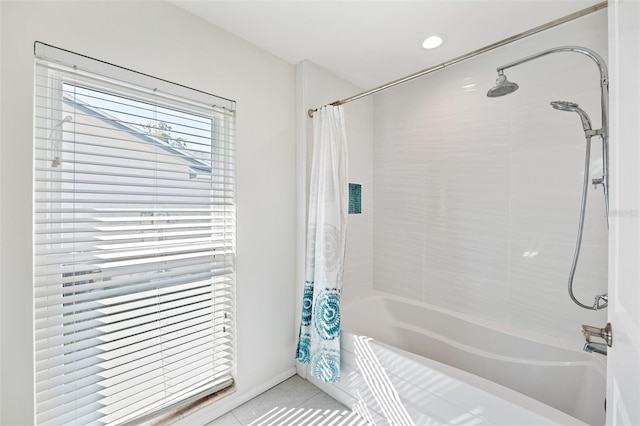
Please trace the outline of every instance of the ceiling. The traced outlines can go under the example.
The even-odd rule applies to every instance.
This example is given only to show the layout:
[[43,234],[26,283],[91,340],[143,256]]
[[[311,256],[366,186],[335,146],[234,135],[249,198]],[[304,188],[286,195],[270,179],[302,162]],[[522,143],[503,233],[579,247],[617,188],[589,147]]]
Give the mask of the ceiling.
[[[168,0],[174,4],[255,45],[292,64],[308,59],[365,90],[378,86],[456,57],[598,3],[601,0],[452,0],[322,1],[299,0],[279,1],[241,1]],[[441,47],[427,51],[421,47],[422,41],[431,34],[442,35],[445,41]]]

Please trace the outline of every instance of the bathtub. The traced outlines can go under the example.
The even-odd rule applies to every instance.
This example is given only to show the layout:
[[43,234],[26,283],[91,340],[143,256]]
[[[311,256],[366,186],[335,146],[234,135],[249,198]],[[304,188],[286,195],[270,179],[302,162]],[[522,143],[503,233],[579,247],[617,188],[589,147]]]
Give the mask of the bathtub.
[[516,335],[508,328],[429,305],[390,295],[373,294],[369,297],[342,306],[342,379],[338,384],[330,385],[308,378],[317,386],[376,425],[499,424],[506,425],[577,424],[605,424],[603,405],[606,391],[605,357],[583,352],[537,335],[528,336]]

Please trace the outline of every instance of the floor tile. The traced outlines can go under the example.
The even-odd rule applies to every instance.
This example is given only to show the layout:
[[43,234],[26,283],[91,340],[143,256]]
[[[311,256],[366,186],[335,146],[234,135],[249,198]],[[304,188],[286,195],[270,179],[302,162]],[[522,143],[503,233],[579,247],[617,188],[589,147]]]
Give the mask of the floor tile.
[[308,409],[327,409],[337,411],[341,411],[348,410],[345,406],[340,403],[325,393],[324,392],[320,392],[307,400],[299,406]]
[[209,426],[318,426],[322,425],[347,426],[365,426],[369,423],[307,381],[298,376],[294,376],[210,423]]
[[212,422],[207,425],[209,426],[242,426],[242,425],[235,417],[231,412],[228,413],[218,418]]
[[294,408],[301,404],[321,391],[307,381],[298,376],[295,376],[283,382],[277,386],[254,398],[236,409],[232,410],[232,412],[242,425],[247,425],[269,413],[278,411],[277,408]]

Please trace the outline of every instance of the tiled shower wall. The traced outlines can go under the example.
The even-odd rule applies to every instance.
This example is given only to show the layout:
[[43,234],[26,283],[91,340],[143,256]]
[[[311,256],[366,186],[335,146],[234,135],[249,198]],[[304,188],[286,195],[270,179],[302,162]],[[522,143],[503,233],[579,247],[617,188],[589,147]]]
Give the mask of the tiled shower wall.
[[[593,61],[578,53],[557,53],[505,71],[509,79],[520,84],[520,90],[508,96],[491,99],[485,93],[495,82],[497,66],[549,48],[566,45],[586,46],[607,59],[607,11],[603,10],[378,94],[374,101],[374,225],[373,238],[374,288],[534,332],[544,333],[578,345],[582,340],[580,324],[604,326],[607,313],[582,310],[570,301],[566,287],[577,232],[584,164],[585,140],[578,114],[553,110],[548,102],[559,99],[577,102],[590,116],[595,129],[600,127],[599,73]],[[590,186],[582,250],[574,283],[575,296],[590,305],[594,295],[607,290],[607,231],[602,190]],[[603,171],[600,138],[592,139],[591,177],[600,177]]]

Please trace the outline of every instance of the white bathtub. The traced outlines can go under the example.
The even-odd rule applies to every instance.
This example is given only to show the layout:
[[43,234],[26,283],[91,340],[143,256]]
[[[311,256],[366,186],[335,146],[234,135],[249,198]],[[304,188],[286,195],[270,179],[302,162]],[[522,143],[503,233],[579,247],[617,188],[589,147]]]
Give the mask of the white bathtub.
[[336,386],[311,381],[333,397],[367,417],[375,424],[420,425],[453,424],[539,425],[544,424],[604,424],[605,366],[603,357],[561,346],[549,339],[518,336],[499,324],[482,323],[477,319],[399,297],[377,294],[342,307],[342,380]]

